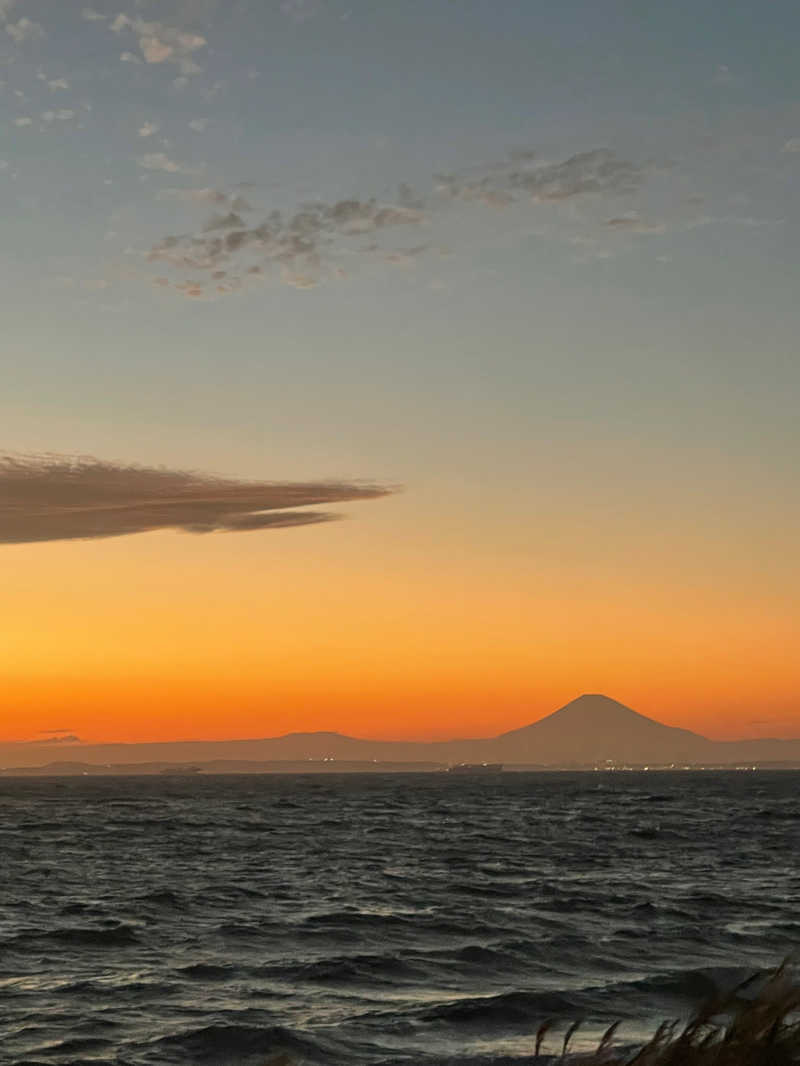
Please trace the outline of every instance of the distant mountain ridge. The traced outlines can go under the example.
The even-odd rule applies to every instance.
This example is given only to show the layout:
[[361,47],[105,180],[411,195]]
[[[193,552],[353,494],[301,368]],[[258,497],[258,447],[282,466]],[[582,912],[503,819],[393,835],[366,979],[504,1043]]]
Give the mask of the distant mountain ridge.
[[0,744],[0,768],[21,768],[53,763],[85,764],[90,766],[206,764],[229,765],[235,763],[260,764],[286,762],[317,764],[321,762],[427,764],[427,768],[459,762],[502,762],[508,765],[533,765],[557,767],[607,765],[724,765],[786,762],[800,766],[800,739],[772,739],[717,742],[685,729],[667,726],[601,694],[585,694],[537,721],[491,738],[433,742],[369,741],[333,732],[293,733],[266,739],[82,745]]

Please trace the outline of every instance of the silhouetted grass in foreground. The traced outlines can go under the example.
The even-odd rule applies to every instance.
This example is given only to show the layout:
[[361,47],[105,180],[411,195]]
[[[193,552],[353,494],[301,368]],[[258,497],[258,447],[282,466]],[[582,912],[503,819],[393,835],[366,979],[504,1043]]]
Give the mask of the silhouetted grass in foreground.
[[[612,1046],[619,1022],[608,1028],[595,1052],[573,1055],[584,1066],[710,1066],[798,1066],[800,1062],[800,985],[792,981],[786,963],[766,975],[756,974],[731,992],[710,1000],[681,1028],[678,1022],[664,1022],[644,1047],[626,1053]],[[535,1054],[539,1058],[550,1023],[544,1023],[537,1032]],[[570,1042],[579,1024],[575,1022],[567,1032],[560,1051],[562,1059],[568,1055]]]

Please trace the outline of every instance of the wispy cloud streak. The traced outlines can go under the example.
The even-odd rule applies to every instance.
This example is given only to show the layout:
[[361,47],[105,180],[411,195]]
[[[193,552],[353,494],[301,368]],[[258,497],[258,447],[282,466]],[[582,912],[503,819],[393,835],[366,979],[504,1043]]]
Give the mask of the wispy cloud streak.
[[237,532],[299,526],[329,521],[339,517],[326,511],[304,510],[309,506],[379,498],[393,491],[382,485],[341,481],[303,482],[257,482],[238,480],[200,473],[122,465],[91,458],[76,458],[58,455],[30,456],[0,455],[0,543],[6,544],[111,537],[167,529],[196,533]]

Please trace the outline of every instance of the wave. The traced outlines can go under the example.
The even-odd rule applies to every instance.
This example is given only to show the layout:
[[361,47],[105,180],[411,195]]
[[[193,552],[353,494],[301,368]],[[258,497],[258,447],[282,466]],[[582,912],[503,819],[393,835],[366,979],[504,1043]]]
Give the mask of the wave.
[[161,889],[149,892],[136,897],[136,902],[140,903],[151,904],[159,907],[184,910],[187,905],[187,901],[177,893],[169,889]]
[[193,898],[192,902],[198,905],[205,905],[209,904],[227,906],[238,900],[264,900],[265,893],[252,887],[241,885],[226,884],[222,885],[208,886],[200,890]]
[[141,1003],[163,998],[175,992],[175,986],[164,981],[133,981],[113,982],[95,979],[77,980],[64,986],[59,990],[66,995],[82,997],[93,1000],[107,999],[122,1000],[130,1000],[136,1003]]
[[466,882],[453,885],[451,891],[465,895],[486,898],[515,898],[526,895],[530,890],[529,886],[522,884],[490,884],[478,882]]
[[78,946],[115,948],[138,945],[140,941],[133,927],[123,924],[107,928],[77,927],[66,927],[38,933],[33,935],[38,939],[45,939]]
[[522,1026],[529,1027],[534,1022],[550,1016],[569,1016],[576,1008],[576,1001],[567,993],[554,991],[534,992],[506,992],[495,996],[467,998],[438,1004],[417,1013],[420,1020],[427,1022],[445,1022],[451,1024],[476,1026],[486,1029]]
[[510,957],[508,953],[480,945],[468,945],[453,952],[452,956],[455,960],[484,967],[499,968],[509,965]]
[[64,917],[89,914],[90,915],[106,915],[107,911],[103,907],[86,902],[74,901],[61,907],[58,913]]
[[295,969],[291,974],[295,979],[335,983],[345,983],[366,984],[377,981],[393,983],[398,980],[418,975],[419,971],[411,966],[392,956],[363,954],[363,955],[337,957],[315,961]]
[[394,914],[374,914],[369,912],[340,910],[324,912],[310,915],[303,919],[303,924],[308,927],[329,926],[343,926],[349,929],[357,927],[369,927],[374,928],[390,926],[407,926],[411,920],[411,916]]
[[701,967],[658,974],[635,981],[622,983],[609,986],[609,992],[615,994],[633,991],[639,993],[643,992],[661,999],[679,999],[691,1004],[699,1003],[721,995],[728,995],[741,984],[753,977],[754,967],[737,967],[719,966],[717,967]]
[[[92,1057],[96,1054],[113,1046],[113,1041],[104,1038],[88,1037],[81,1038],[69,1038],[54,1044],[48,1044],[46,1048],[39,1048],[35,1053],[49,1056],[72,1055],[83,1053],[89,1053]],[[95,1064],[98,1059],[94,1059]]]
[[770,820],[789,821],[796,821],[800,816],[800,811],[788,809],[763,808],[753,814],[754,818]]
[[[54,1061],[34,1058],[23,1057],[13,1059],[13,1066],[53,1066]],[[81,1058],[77,1059],[73,1058],[63,1065],[65,1066],[105,1066],[102,1059],[93,1058],[87,1059]]]
[[274,929],[275,923],[268,920],[261,920],[252,922],[242,922],[238,921],[221,923],[214,931],[219,937],[243,940],[260,940],[269,935]]
[[209,963],[197,963],[178,968],[177,973],[192,980],[205,981],[222,981],[232,979],[240,974],[240,968],[233,965],[216,965]]
[[108,820],[105,824],[106,830],[116,836],[118,835],[114,831],[119,828],[126,829],[161,829],[167,827],[171,827],[172,823],[169,819],[161,817],[153,817],[149,818],[138,816],[127,818],[113,818]]
[[324,1061],[331,1047],[322,1041],[317,1041],[281,1026],[263,1027],[221,1023],[206,1026],[159,1038],[150,1045],[155,1050],[170,1057],[169,1061],[184,1061],[200,1066],[207,1063],[217,1066],[220,1062],[230,1062],[244,1063],[256,1058],[260,1066],[270,1057],[282,1053],[315,1061]]
[[698,1005],[720,995],[727,995],[753,975],[753,968],[735,967],[709,967],[673,971],[630,981],[581,987],[570,990],[556,989],[506,992],[491,996],[469,997],[442,1002],[430,1007],[409,1013],[420,1022],[474,1027],[486,1032],[523,1028],[531,1031],[543,1021],[552,1018],[575,1020],[591,1014],[602,1016],[614,1012],[620,1017],[638,1017],[646,1003],[655,1009],[664,1009],[677,1003],[687,1008]]

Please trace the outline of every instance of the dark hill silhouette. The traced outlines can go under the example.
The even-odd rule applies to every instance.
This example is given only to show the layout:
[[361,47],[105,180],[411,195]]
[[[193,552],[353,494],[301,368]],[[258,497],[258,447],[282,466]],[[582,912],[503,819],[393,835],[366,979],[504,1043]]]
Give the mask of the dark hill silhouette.
[[[662,724],[602,694],[584,694],[551,714],[521,728],[491,738],[437,742],[374,741],[355,738],[335,732],[291,733],[278,737],[246,740],[88,745],[77,743],[68,744],[69,759],[74,765],[109,766],[153,765],[202,764],[264,764],[278,762],[308,762],[308,769],[333,769],[331,762],[342,762],[342,769],[352,769],[354,763],[378,763],[443,765],[460,762],[502,762],[507,765],[572,766],[602,765],[608,762],[637,765],[711,765],[785,763],[800,765],[800,740],[750,740],[717,743],[693,732]],[[0,770],[65,762],[65,745],[38,743],[0,744]]]
[[546,763],[593,763],[608,760],[640,763],[647,762],[695,762],[707,758],[713,745],[707,738],[687,730],[664,725],[602,694],[584,694],[537,722],[501,735],[496,740],[497,751],[506,759]]

